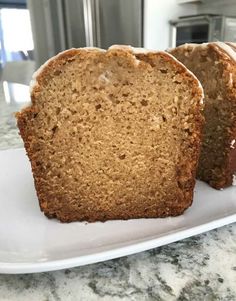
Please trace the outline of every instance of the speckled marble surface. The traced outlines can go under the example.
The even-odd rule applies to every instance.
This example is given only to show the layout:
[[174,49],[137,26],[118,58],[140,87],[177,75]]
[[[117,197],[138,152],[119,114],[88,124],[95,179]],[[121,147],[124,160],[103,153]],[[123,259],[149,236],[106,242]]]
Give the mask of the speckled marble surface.
[[[176,300],[183,301],[187,300],[196,301],[204,300],[208,301],[219,300],[236,301],[236,223],[203,234],[161,247],[134,255],[101,263],[54,272],[19,275],[0,275],[0,301],[21,301],[30,300],[34,301],[89,300],[102,300],[106,301],[113,300],[152,300],[169,301]],[[0,90],[0,149],[23,147],[22,142],[18,134],[13,113],[24,105],[21,99],[6,103],[1,85]]]

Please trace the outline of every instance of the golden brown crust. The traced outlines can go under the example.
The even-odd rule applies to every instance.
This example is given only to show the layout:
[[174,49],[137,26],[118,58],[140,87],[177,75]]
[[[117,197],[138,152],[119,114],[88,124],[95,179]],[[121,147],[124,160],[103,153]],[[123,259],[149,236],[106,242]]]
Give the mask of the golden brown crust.
[[[41,71],[36,77],[36,81],[32,89],[32,105],[16,115],[17,119],[17,123],[28,155],[30,159],[37,193],[41,210],[50,218],[56,217],[62,222],[81,221],[85,220],[90,222],[99,220],[103,221],[111,219],[148,218],[174,216],[181,214],[192,204],[196,169],[199,153],[199,148],[201,140],[201,131],[203,123],[203,118],[201,112],[203,106],[201,102],[202,96],[202,90],[196,78],[190,74],[187,69],[168,54],[164,53],[150,53],[146,54],[138,53],[134,55],[138,61],[135,61],[133,52],[128,49],[112,49],[108,51],[108,56],[112,57],[117,56],[127,58],[127,64],[134,66],[138,62],[140,68],[144,70],[151,70],[155,64],[157,55],[165,62],[169,62],[184,81],[188,82],[192,90],[192,98],[196,100],[194,114],[195,134],[191,136],[191,140],[188,145],[193,149],[193,154],[190,158],[183,157],[179,157],[179,163],[176,169],[176,176],[179,189],[168,196],[163,203],[146,206],[141,203],[137,206],[127,204],[123,207],[118,205],[105,212],[102,209],[90,207],[82,207],[78,210],[74,210],[70,205],[74,201],[70,196],[68,192],[57,191],[52,194],[50,185],[45,180],[43,163],[38,161],[37,152],[41,147],[41,141],[35,141],[34,134],[30,128],[31,122],[37,115],[39,111],[37,101],[42,89],[45,89],[50,81],[57,73],[63,65],[68,64],[79,56],[81,60],[86,60],[87,56],[98,56],[100,52],[81,49],[73,49],[65,52],[50,61]],[[55,204],[52,206],[48,204]]]

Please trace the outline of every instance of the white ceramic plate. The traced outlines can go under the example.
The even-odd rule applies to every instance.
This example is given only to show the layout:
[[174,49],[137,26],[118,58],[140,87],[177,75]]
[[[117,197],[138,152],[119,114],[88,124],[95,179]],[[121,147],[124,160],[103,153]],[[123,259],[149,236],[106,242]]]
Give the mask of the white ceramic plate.
[[98,222],[89,224],[76,222],[68,224],[62,224],[56,220],[48,220],[40,211],[34,187],[29,161],[23,149],[0,151],[0,273],[29,273],[54,270],[94,263],[135,253],[163,245],[225,225],[236,221],[236,186],[220,191],[214,190],[204,183],[198,182],[196,186],[194,203],[182,216],[162,219],[143,219],[123,221],[111,221],[103,223]]

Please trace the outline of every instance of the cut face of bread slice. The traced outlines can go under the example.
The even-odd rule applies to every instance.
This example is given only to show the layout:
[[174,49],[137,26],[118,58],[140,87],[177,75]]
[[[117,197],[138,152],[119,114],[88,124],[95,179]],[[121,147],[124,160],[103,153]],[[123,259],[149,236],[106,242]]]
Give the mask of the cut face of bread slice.
[[198,78],[203,85],[205,97],[205,108],[204,113],[206,121],[203,137],[203,143],[199,163],[198,173],[197,174],[198,178],[208,183],[213,187],[218,189],[226,187],[233,184],[236,171],[236,149],[235,145],[236,135],[236,50],[236,44],[216,42],[218,43],[212,43],[200,45],[194,44],[186,44],[170,51],[175,57],[187,66]]
[[31,92],[32,105],[17,115],[19,129],[31,162],[35,185],[41,209],[48,217],[56,217],[64,222],[83,220],[90,221],[147,217],[161,217],[181,214],[192,203],[195,172],[199,151],[201,130],[203,119],[201,114],[202,106],[202,89],[197,79],[181,64],[170,55],[163,52],[136,52],[130,47],[114,47],[106,51],[95,49],[72,49],[62,53],[48,62],[36,73]]

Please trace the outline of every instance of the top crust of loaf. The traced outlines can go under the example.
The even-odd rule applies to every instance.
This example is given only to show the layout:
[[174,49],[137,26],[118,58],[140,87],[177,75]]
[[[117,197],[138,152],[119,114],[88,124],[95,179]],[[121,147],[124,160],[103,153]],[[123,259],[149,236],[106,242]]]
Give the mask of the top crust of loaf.
[[169,52],[170,50],[170,53],[176,49],[176,50],[181,49],[185,49],[185,50],[189,49],[200,48],[205,49],[209,47],[215,49],[224,59],[229,60],[234,64],[236,64],[236,43],[228,42],[211,42],[207,43],[197,44],[192,43],[188,43],[184,44],[172,49],[168,49]]
[[[73,60],[74,56],[84,53],[101,52],[105,52],[106,50],[94,47],[86,47],[82,48],[72,48],[68,50],[59,53],[55,56],[46,61],[33,75],[30,84],[30,92],[31,96],[38,92],[39,88],[44,82],[43,78],[47,76],[55,67],[57,68],[61,66],[64,62],[68,60],[68,61]],[[194,80],[198,85],[202,94],[203,90],[201,84],[195,75],[173,56],[169,53],[162,51],[149,50],[144,48],[137,48],[127,45],[112,45],[106,52],[112,52],[123,53],[127,55],[132,55],[137,64],[141,63],[137,56],[144,54],[150,56],[157,55],[159,54],[166,58],[166,60],[173,60],[176,65],[178,65],[182,72],[194,78]],[[34,101],[32,96],[32,98],[32,104]]]

